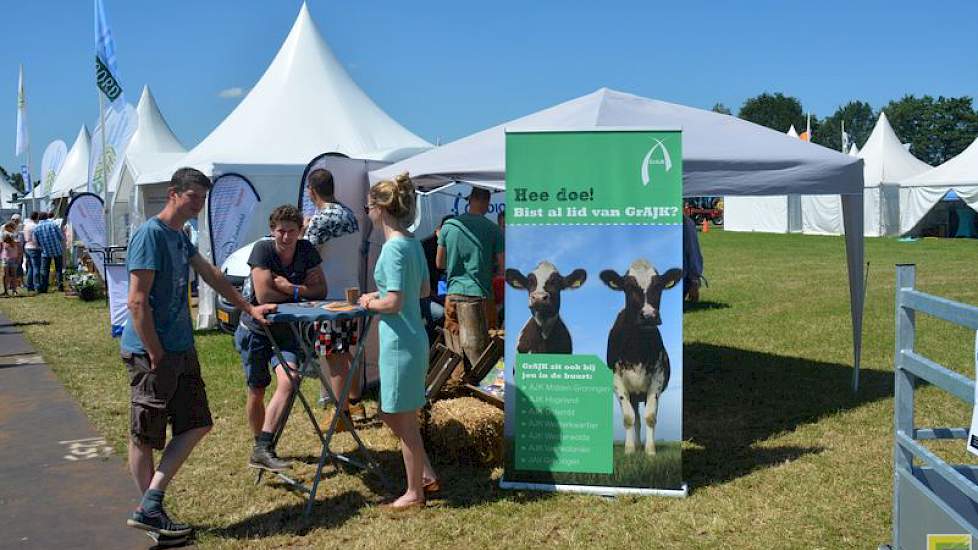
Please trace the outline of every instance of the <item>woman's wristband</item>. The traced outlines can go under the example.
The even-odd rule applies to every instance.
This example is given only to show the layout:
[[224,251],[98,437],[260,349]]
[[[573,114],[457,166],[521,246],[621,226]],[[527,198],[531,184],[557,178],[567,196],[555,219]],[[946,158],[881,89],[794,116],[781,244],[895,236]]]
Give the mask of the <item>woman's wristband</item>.
[[298,285],[294,285],[293,288],[293,298],[294,302],[299,302],[300,294],[300,289]]

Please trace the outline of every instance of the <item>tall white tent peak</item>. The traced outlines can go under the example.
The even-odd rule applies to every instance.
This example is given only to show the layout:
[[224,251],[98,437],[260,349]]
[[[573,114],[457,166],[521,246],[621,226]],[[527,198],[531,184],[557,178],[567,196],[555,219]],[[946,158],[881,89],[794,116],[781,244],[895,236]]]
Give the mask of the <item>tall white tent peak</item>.
[[90,152],[90,135],[87,127],[83,124],[74,142],[67,155],[60,171],[51,187],[50,198],[67,197],[72,190],[79,191],[87,186],[88,176],[88,167]]
[[875,187],[882,183],[894,183],[927,171],[931,167],[913,156],[904,146],[890,124],[884,112],[881,112],[878,120],[872,132],[857,156],[864,160],[864,184],[868,187]]
[[425,148],[431,145],[402,126],[384,112],[357,86],[328,46],[311,17],[308,6],[304,3],[284,43],[260,79],[231,114],[180,162],[210,173],[214,164],[304,164],[322,152],[339,152],[352,157],[369,158],[372,152],[404,148]]
[[858,147],[855,143],[853,143],[848,153],[850,156],[857,157],[859,156],[860,151]]
[[789,137],[799,138],[799,134],[797,132],[795,128],[792,123],[789,129],[786,133],[786,135],[791,136]]
[[967,148],[958,155],[936,167],[900,182],[902,187],[978,186],[978,138],[976,138]]
[[186,149],[175,135],[163,116],[148,85],[144,87],[136,109],[138,120],[138,127],[131,140],[127,151],[129,154],[164,153],[184,153]]

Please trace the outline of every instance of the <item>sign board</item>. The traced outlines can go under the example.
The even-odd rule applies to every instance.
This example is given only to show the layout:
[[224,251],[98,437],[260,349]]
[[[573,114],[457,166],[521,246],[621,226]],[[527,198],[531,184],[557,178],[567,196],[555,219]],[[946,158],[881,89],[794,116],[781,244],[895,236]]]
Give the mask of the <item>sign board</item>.
[[682,144],[680,131],[591,130],[571,131],[508,132],[506,138],[506,282],[506,382],[505,419],[506,461],[502,487],[618,494],[623,493],[685,495],[686,487],[682,480]]

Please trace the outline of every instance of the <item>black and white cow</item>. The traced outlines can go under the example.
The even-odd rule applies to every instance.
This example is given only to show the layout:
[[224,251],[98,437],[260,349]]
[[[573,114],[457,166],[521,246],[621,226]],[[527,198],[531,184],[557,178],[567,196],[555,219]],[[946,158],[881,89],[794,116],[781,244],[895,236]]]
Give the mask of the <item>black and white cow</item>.
[[517,352],[522,353],[552,353],[567,354],[572,353],[572,338],[565,325],[559,316],[561,290],[579,288],[586,281],[586,272],[582,269],[577,269],[567,276],[562,276],[553,264],[547,261],[541,261],[533,271],[526,275],[515,269],[507,269],[505,275],[506,282],[514,288],[527,290],[529,294],[529,308],[531,316],[521,330],[517,344]]
[[648,455],[655,455],[655,428],[659,398],[668,385],[670,374],[670,362],[658,327],[661,323],[660,310],[661,292],[675,286],[682,278],[682,269],[674,268],[661,274],[646,260],[640,259],[633,262],[624,276],[613,270],[603,270],[599,277],[609,288],[625,293],[625,305],[618,315],[608,337],[607,364],[613,372],[614,390],[621,407],[626,436],[625,443],[626,453],[634,452],[641,433],[641,427],[638,421],[640,401],[646,403],[644,419],[647,428],[645,451]]

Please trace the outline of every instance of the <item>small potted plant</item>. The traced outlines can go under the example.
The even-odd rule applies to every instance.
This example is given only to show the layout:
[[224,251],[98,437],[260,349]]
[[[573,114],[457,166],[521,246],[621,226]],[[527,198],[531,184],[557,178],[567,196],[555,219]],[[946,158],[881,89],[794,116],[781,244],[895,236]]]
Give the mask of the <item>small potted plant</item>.
[[69,285],[83,301],[91,301],[98,298],[101,290],[101,286],[97,277],[93,274],[84,271],[80,271],[69,276]]
[[72,280],[78,273],[77,269],[72,266],[66,266],[63,271],[63,280],[67,282],[64,292],[65,296],[72,297],[77,296],[78,294],[72,283]]

